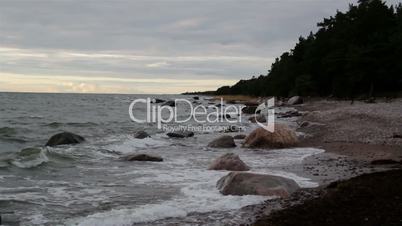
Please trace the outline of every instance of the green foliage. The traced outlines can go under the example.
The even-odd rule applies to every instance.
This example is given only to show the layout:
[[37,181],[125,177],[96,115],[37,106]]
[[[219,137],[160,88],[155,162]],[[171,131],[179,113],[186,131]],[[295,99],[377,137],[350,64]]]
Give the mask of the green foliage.
[[290,52],[286,52],[272,64],[271,69],[267,75],[240,81],[232,87],[223,87],[217,90],[216,94],[233,94],[278,96],[302,95],[348,97],[381,95],[385,93],[402,91],[402,5],[388,7],[382,0],[360,0],[358,5],[350,5],[348,12],[344,13],[338,11],[335,16],[325,19],[318,24],[318,30],[315,34],[311,33],[307,38],[300,37],[298,43]]

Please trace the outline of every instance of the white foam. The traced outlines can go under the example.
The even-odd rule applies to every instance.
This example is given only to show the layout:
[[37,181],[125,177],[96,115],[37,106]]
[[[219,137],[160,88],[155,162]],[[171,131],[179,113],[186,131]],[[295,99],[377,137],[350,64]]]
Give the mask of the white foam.
[[33,214],[35,215],[31,215],[26,218],[28,218],[28,222],[24,223],[22,223],[22,226],[23,226],[27,225],[25,226],[38,225],[44,225],[49,222],[49,220],[41,214]]
[[150,138],[140,139],[131,138],[127,137],[122,143],[108,145],[104,148],[113,150],[122,153],[132,153],[132,152],[140,149],[149,148],[161,147],[169,145],[170,144],[166,141],[160,139],[154,138],[148,137]]
[[28,161],[24,161],[24,159],[20,160],[13,160],[11,163],[16,166],[20,168],[30,168],[38,166],[44,163],[49,161],[48,157],[46,156],[45,151],[46,150],[42,149],[39,154],[36,158],[30,159]]
[[[228,172],[207,171],[200,173],[191,177],[200,176],[199,182],[188,182],[181,190],[181,194],[171,200],[165,201],[160,203],[143,205],[130,209],[117,209],[106,212],[93,214],[84,218],[74,219],[67,223],[81,226],[100,225],[110,226],[117,225],[122,226],[137,223],[149,222],[169,217],[184,217],[193,212],[201,213],[205,213],[213,211],[225,211],[237,209],[248,205],[257,204],[269,198],[261,196],[225,196],[219,193],[215,186],[217,180]],[[179,175],[167,177],[167,174],[157,178],[172,182],[172,178],[176,181],[184,183],[187,177],[175,177]]]
[[[247,205],[257,204],[270,197],[254,196],[222,196],[216,188],[216,181],[229,172],[222,171],[211,171],[203,169],[191,168],[185,164],[173,164],[177,162],[170,162],[172,168],[170,170],[154,168],[147,169],[145,175],[130,180],[131,183],[136,184],[174,185],[182,187],[180,195],[173,199],[154,204],[149,204],[130,209],[117,209],[102,213],[98,213],[82,218],[73,220],[74,224],[79,225],[130,225],[137,223],[149,222],[169,217],[186,217],[190,212],[204,213],[214,211],[225,211],[237,209]],[[292,173],[279,170],[266,169],[269,167],[277,167],[295,164],[300,164],[306,157],[323,152],[325,150],[310,148],[296,148],[292,149],[272,150],[268,152],[269,156],[265,156],[258,153],[247,151],[248,153],[240,156],[250,165],[254,173],[263,173],[280,176],[292,179],[302,187],[314,187],[319,185],[307,178],[304,178]],[[138,173],[138,171],[127,173],[130,174]]]

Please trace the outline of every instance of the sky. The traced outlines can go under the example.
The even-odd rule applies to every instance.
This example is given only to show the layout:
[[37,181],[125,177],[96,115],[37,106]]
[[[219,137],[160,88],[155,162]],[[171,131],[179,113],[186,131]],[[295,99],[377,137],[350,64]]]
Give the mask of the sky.
[[[0,91],[25,92],[123,93],[157,94],[212,90],[224,85],[232,85],[241,79],[247,79],[254,75],[266,74],[275,58],[294,47],[299,36],[305,36],[316,29],[316,24],[324,18],[335,14],[336,10],[345,11],[353,0],[177,0],[1,0],[0,4]],[[391,0],[387,3],[393,4],[401,0]]]

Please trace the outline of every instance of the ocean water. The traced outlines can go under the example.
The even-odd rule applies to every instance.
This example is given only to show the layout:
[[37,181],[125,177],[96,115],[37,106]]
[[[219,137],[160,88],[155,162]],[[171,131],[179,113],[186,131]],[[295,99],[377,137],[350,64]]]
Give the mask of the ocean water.
[[[305,157],[322,152],[322,150],[310,148],[300,148],[268,151],[244,149],[240,147],[242,141],[237,141],[237,147],[232,149],[215,149],[206,147],[209,142],[224,133],[218,131],[196,132],[194,137],[182,139],[172,139],[167,137],[165,132],[157,129],[156,123],[139,124],[131,121],[128,112],[130,103],[137,98],[149,97],[144,95],[54,94],[0,93],[0,212],[4,225],[199,225],[235,225],[246,223],[242,207],[260,203],[271,197],[251,196],[222,196],[215,187],[217,181],[229,172],[205,170],[216,157],[228,152],[238,153],[244,162],[250,166],[253,172],[273,174],[293,178],[301,187],[313,187],[318,185],[314,182],[285,170],[287,166],[300,164]],[[79,134],[86,138],[86,142],[76,145],[65,145],[54,147],[44,147],[50,136],[63,131],[67,131]],[[145,153],[158,155],[164,158],[164,162],[132,162],[122,161],[120,157],[133,153]],[[152,137],[141,140],[133,138],[133,134],[140,130],[146,130]],[[168,95],[162,96],[152,95],[150,97],[164,99],[186,98],[192,101],[192,96]],[[257,126],[244,120],[241,124],[247,130],[241,133],[247,133]],[[207,105],[212,101],[206,97],[201,97],[199,104]],[[145,116],[145,107],[136,110],[136,114]],[[191,120],[189,124],[198,124]],[[228,123],[217,123],[224,126]],[[188,112],[187,108],[181,112]]]

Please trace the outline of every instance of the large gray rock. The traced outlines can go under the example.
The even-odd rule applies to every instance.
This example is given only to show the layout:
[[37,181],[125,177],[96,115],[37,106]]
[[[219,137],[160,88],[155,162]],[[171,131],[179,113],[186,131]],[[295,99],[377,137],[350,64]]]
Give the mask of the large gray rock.
[[82,136],[68,132],[63,132],[52,136],[48,141],[46,144],[46,146],[53,146],[67,144],[75,144],[83,142],[85,140]]
[[231,148],[236,147],[236,145],[232,136],[224,135],[214,140],[208,144],[208,147],[219,148]]
[[167,137],[168,136],[172,138],[180,138],[193,137],[194,135],[195,134],[191,131],[174,131],[176,132],[171,132],[167,133]]
[[141,139],[143,139],[149,137],[151,136],[146,132],[144,131],[138,131],[134,134],[134,138]]
[[154,156],[145,154],[132,154],[134,155],[130,155],[123,157],[124,160],[131,161],[147,161],[158,162],[162,162],[163,160],[164,159],[158,156]]
[[212,162],[208,169],[209,170],[219,170],[238,171],[248,171],[250,168],[240,159],[238,155],[232,153],[228,153],[219,157]]
[[288,101],[288,105],[293,105],[302,104],[303,102],[303,101],[302,97],[298,96],[295,96],[291,97]]
[[275,124],[274,132],[268,131],[261,127],[256,129],[247,136],[244,143],[244,147],[255,148],[285,148],[295,146],[298,142],[297,136],[295,132],[285,125],[281,124]]
[[285,178],[277,176],[259,174],[240,172],[232,172],[220,179],[217,183],[217,187],[223,195],[256,195],[269,196],[288,197],[292,193],[296,191],[299,187],[296,182],[290,179]]

